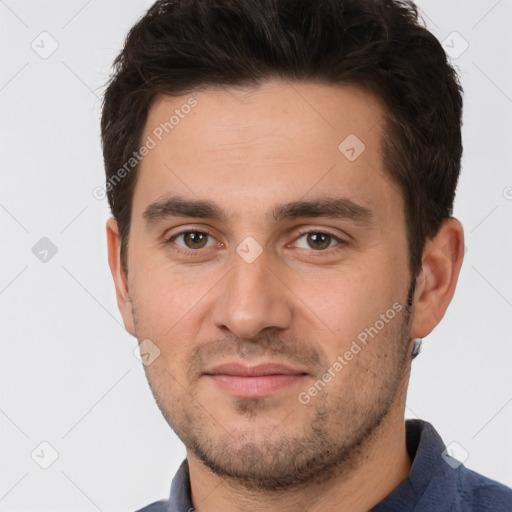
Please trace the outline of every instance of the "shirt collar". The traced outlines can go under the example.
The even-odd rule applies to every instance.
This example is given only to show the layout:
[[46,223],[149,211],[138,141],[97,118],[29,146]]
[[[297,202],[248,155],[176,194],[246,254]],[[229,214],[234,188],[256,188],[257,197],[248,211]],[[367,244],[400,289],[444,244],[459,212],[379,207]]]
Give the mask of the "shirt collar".
[[188,462],[186,458],[180,466],[172,481],[170,495],[167,507],[166,508],[166,512],[194,512],[191,501],[191,493],[189,473]]

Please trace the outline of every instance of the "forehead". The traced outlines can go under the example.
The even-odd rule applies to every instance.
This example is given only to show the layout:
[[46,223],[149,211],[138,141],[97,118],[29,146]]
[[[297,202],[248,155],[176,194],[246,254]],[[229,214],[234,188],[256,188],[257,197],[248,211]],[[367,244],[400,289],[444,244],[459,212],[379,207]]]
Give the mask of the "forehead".
[[380,140],[384,126],[383,110],[377,99],[361,88],[351,85],[336,86],[298,82],[273,81],[256,88],[209,88],[176,97],[158,96],[150,107],[141,143],[153,146],[140,164],[132,211],[140,215],[145,205],[168,193],[194,198],[215,199],[226,203],[226,208],[255,214],[276,204],[310,196],[340,195],[356,197],[369,206],[375,205],[385,209],[397,203],[397,191],[383,170]]

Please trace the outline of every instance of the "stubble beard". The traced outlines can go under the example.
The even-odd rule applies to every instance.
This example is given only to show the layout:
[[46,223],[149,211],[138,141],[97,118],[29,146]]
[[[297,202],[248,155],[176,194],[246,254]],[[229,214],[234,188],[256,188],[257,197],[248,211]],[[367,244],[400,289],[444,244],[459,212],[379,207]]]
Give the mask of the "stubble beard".
[[[177,384],[169,371],[154,364],[145,368],[149,384],[156,402],[165,419],[185,445],[207,468],[220,477],[249,491],[277,492],[318,485],[334,477],[339,478],[349,473],[361,462],[365,447],[377,436],[403,386],[409,363],[408,357],[410,342],[410,299],[412,286],[403,315],[386,326],[385,332],[369,342],[385,346],[387,358],[376,357],[375,353],[368,358],[359,353],[351,363],[354,378],[336,389],[336,378],[311,401],[311,407],[300,405],[297,410],[298,399],[294,394],[289,403],[291,412],[283,411],[282,423],[271,425],[263,423],[259,432],[249,426],[263,417],[268,404],[265,398],[234,398],[234,407],[237,413],[247,419],[247,427],[243,432],[231,431],[230,425],[221,425],[216,411],[208,412],[208,404],[202,404],[194,394],[194,386],[186,390]],[[285,430],[290,421],[296,429],[297,421],[303,422],[301,435],[289,435]],[[140,332],[136,315],[136,333]]]

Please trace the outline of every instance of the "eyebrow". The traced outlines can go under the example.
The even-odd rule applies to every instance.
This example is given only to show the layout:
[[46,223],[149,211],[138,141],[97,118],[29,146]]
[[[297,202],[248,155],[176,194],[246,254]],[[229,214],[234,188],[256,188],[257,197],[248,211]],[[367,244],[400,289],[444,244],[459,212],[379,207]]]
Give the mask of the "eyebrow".
[[[321,217],[343,219],[351,221],[358,225],[369,226],[375,224],[375,218],[371,210],[347,198],[321,198],[310,200],[299,200],[283,204],[271,210],[271,215],[276,223],[288,219],[294,219],[306,217]],[[187,217],[218,221],[228,224],[228,217],[222,209],[211,201],[186,199],[178,196],[170,196],[149,204],[144,211],[142,216],[148,228],[168,218],[175,217]]]

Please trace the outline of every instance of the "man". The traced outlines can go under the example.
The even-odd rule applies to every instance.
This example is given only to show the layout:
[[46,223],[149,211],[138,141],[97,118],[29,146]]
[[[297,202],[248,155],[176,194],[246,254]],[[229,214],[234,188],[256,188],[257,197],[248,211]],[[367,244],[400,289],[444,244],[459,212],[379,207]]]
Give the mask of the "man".
[[107,222],[109,261],[126,330],[138,339],[148,381],[162,414],[186,446],[187,456],[173,481],[170,498],[142,510],[176,512],[287,511],[512,510],[512,490],[451,461],[434,426],[420,420],[403,420],[411,364],[421,340],[440,322],[453,296],[463,257],[463,227],[451,214],[461,159],[461,86],[438,41],[418,21],[414,4],[395,0],[159,0],[130,31],[105,95],[102,130],[109,202],[114,216]]

